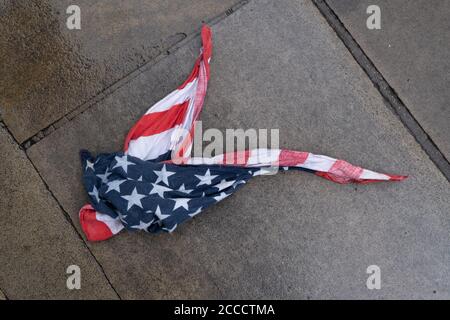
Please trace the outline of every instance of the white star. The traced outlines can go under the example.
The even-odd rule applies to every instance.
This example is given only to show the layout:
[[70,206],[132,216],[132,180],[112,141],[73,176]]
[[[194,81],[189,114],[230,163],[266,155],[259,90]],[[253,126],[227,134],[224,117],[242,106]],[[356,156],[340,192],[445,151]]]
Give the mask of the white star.
[[142,175],[136,180],[142,182],[143,180],[143,176]]
[[108,188],[106,192],[107,193],[114,190],[120,193],[120,185],[127,180],[114,180],[116,181],[112,181],[107,184]]
[[171,199],[175,201],[175,204],[173,210],[175,210],[180,207],[182,207],[188,210],[188,202],[192,199],[186,198],[174,198],[176,199]]
[[99,202],[98,190],[97,190],[96,186],[94,186],[92,191],[88,193],[90,195],[95,198],[97,203]]
[[217,177],[217,175],[212,175],[210,174],[210,170],[208,169],[205,174],[204,176],[198,175],[194,175],[201,181],[196,185],[199,186],[205,184],[209,185],[211,184],[213,179]]
[[220,183],[214,186],[215,187],[219,189],[219,191],[221,191],[231,186],[235,183],[235,179],[234,181],[230,181],[222,180]]
[[150,222],[146,223],[145,223],[141,221],[140,221],[139,225],[136,225],[130,227],[132,228],[142,230],[147,230],[148,227],[153,223],[154,219],[153,218]]
[[214,197],[215,200],[218,201],[222,200],[230,195],[225,193],[226,192],[221,192],[219,196]]
[[115,159],[117,163],[116,164],[112,169],[117,168],[115,167],[120,167],[125,171],[123,172],[127,173],[128,165],[136,165],[133,163],[128,161],[128,159],[126,155],[121,156],[123,157],[116,156]]
[[161,171],[154,171],[154,172],[158,177],[155,183],[162,181],[168,186],[169,185],[168,178],[169,177],[174,174],[176,173],[174,172],[166,171],[166,165],[163,165],[163,169],[162,167]]
[[155,215],[161,220],[163,220],[169,217],[170,217],[170,215],[162,214],[159,206],[157,206],[157,208],[155,212]]
[[108,181],[107,179],[110,174],[111,176],[111,174],[107,169],[104,174],[97,174],[96,176],[100,178],[102,182],[103,183],[107,183]]
[[129,195],[127,195],[121,196],[128,201],[128,203],[127,210],[128,210],[134,205],[139,206],[137,207],[143,208],[142,206],[141,199],[146,197],[147,196],[138,193],[135,186],[133,192]]
[[189,194],[194,190],[192,189],[186,190],[184,185],[183,183],[177,191],[184,193]]
[[165,187],[161,185],[158,185],[154,183],[152,183],[153,187],[149,194],[153,194],[157,193],[159,196],[159,197],[163,198],[163,193],[167,191],[171,191],[172,189]]
[[202,208],[199,208],[198,210],[192,213],[188,214],[190,217],[194,217],[195,216],[202,211]]
[[93,163],[88,160],[86,162],[86,166],[85,170],[87,170],[89,168],[93,170],[94,170],[94,163]]

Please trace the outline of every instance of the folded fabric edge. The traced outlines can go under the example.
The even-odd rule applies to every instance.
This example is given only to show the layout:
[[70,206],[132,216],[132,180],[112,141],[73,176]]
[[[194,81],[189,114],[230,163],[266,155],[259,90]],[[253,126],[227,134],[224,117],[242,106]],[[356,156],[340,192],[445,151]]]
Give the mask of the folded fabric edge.
[[106,240],[110,238],[121,231],[124,227],[119,218],[114,219],[105,214],[99,213],[89,204],[86,204],[80,209],[79,214],[79,218],[81,227],[88,241],[96,242]]

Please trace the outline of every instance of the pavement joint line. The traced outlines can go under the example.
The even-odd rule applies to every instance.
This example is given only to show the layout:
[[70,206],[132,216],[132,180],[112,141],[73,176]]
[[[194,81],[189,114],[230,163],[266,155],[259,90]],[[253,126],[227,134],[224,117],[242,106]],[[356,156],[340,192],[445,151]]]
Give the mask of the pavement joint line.
[[330,6],[326,2],[326,0],[311,0],[325,19],[350,52],[355,60],[367,75],[384,99],[387,107],[398,117],[400,121],[408,130],[438,169],[450,183],[450,164],[448,160],[425,130],[423,128],[397,94],[371,60],[366,54]]
[[[129,72],[111,84],[107,86],[83,103],[67,113],[23,142],[20,146],[25,150],[57,130],[83,113],[132,80],[184,46],[200,35],[200,28],[190,34],[182,33],[185,37],[181,40],[164,49],[163,44],[162,47],[163,51],[157,56],[135,69]],[[202,23],[206,23],[211,26],[216,24],[222,20],[229,16],[248,3],[251,0],[241,0],[220,14],[207,21],[202,21]],[[168,36],[166,40],[170,38]],[[180,34],[179,32],[175,34]]]
[[1,289],[1,286],[0,289],[0,295],[3,295],[5,299],[6,300],[10,300],[8,296],[5,292],[5,291]]
[[[35,170],[46,189],[62,211],[65,218],[74,230],[77,235],[93,258],[99,267],[103,275],[112,289],[120,300],[122,299],[106,274],[103,267],[98,260],[89,247],[84,239],[75,226],[67,211],[63,207],[60,203],[57,198],[51,190],[46,182],[30,158],[26,151],[15,138],[12,133],[6,125],[1,119],[0,122],[0,127],[6,130],[7,133],[19,147],[24,153],[27,159],[32,166],[34,170]],[[4,292],[0,287],[0,292],[4,293]]]

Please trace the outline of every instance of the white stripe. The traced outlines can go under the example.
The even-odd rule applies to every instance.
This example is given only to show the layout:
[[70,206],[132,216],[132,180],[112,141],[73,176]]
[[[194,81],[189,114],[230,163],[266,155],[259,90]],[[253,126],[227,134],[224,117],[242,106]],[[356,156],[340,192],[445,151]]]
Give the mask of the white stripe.
[[196,78],[187,84],[184,88],[175,90],[168,95],[164,98],[152,106],[145,114],[149,114],[151,113],[165,111],[171,108],[172,106],[180,104],[184,102],[189,99],[195,95],[198,79]]
[[96,212],[96,220],[100,221],[106,224],[110,230],[113,234],[116,234],[121,231],[124,227],[119,218],[113,219],[115,218],[110,217],[109,215]]
[[360,177],[360,179],[364,179],[383,180],[390,180],[390,177],[386,175],[379,173],[371,171],[372,170],[363,169],[363,171]]
[[204,164],[206,165],[223,164],[224,160],[223,159],[223,155],[216,155],[218,156],[208,158],[196,157],[191,158],[187,159],[186,164],[199,165]]
[[[177,130],[171,138],[170,150],[174,150],[178,148],[178,146],[183,142],[185,137],[188,135],[192,125],[192,119],[193,111],[195,103],[195,92],[197,89],[197,84],[198,82],[196,78],[195,84],[193,87],[194,93],[190,99],[188,105],[188,107],[185,113],[183,122],[181,126],[179,126],[179,130]],[[194,138],[191,136],[191,145]],[[189,149],[190,149],[190,146],[185,146]],[[186,154],[189,154],[186,149]]]
[[[231,163],[231,165],[239,165],[256,167],[263,166],[269,166],[274,163],[278,162],[281,150],[277,149],[254,149],[250,150],[250,154],[247,163]],[[207,158],[197,157],[187,159],[187,164],[197,165],[204,164],[210,164],[208,165],[217,164],[227,164],[223,162],[225,162],[224,156],[225,155],[221,154],[214,157]],[[239,161],[240,159],[239,152],[236,152],[236,155],[230,154],[226,154],[234,160],[235,155]],[[242,157],[244,160],[245,156],[244,151],[240,151],[242,153]]]
[[165,153],[170,150],[172,133],[173,135],[179,127],[175,125],[175,127],[160,133],[149,136],[142,136],[135,140],[131,140],[128,147],[127,153],[131,156],[137,157],[143,160],[152,160],[157,158],[161,155]]
[[281,150],[277,149],[252,149],[254,150],[250,150],[250,154],[247,162],[247,166],[262,166],[271,165],[279,161],[279,157]]
[[189,131],[192,125],[192,120],[195,102],[195,94],[197,90],[198,84],[198,78],[196,78],[194,82],[195,82],[193,86],[192,87],[193,93],[189,96],[190,98],[187,111],[185,117],[182,127],[187,130]]
[[[276,149],[254,149],[250,150],[250,154],[247,163],[231,163],[231,165],[239,165],[255,167],[264,166],[269,166],[279,161],[279,156],[282,150]],[[225,162],[224,156],[225,155],[221,154],[214,157],[207,158],[197,157],[187,159],[186,164],[198,165],[205,164],[211,165],[216,164],[227,164],[223,162]],[[242,157],[244,160],[245,156],[244,151],[239,151],[242,152]],[[226,155],[232,157],[236,156],[230,153]],[[240,160],[237,154],[240,152],[236,152],[237,160]]]
[[328,172],[330,172],[329,171],[336,161],[336,159],[321,155],[315,155],[311,153],[310,152],[305,162],[302,164],[297,165],[296,167],[300,167],[317,171]]

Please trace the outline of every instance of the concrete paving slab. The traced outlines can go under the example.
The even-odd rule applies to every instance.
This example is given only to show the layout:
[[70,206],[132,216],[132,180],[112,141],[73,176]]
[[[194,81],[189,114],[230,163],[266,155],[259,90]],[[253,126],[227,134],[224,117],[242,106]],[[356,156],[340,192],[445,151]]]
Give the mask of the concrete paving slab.
[[[0,188],[0,215],[1,219],[0,230],[0,289],[11,299],[115,299],[117,296],[94,258],[47,189],[23,151],[19,149],[8,133],[1,126],[0,131],[0,170],[2,181]],[[81,277],[81,289],[69,290],[66,285],[67,279],[70,275],[65,272],[70,265],[76,265],[80,267]],[[0,299],[5,297],[0,290]]]
[[[268,1],[251,2],[213,27],[214,49],[209,90],[202,117],[204,128],[280,128],[280,144],[284,147],[334,156],[374,170],[410,175],[409,179],[401,183],[364,186],[337,185],[306,173],[289,173],[254,179],[242,190],[178,229],[174,234],[152,235],[141,233],[124,233],[103,243],[91,243],[90,247],[121,297],[129,298],[449,298],[450,280],[448,237],[450,204],[448,183],[396,117],[386,108],[380,95],[311,2],[287,0],[282,2]],[[148,107],[178,86],[188,74],[200,45],[198,38],[194,40],[117,90],[112,94],[30,148],[28,154],[62,205],[70,214],[78,229],[77,212],[87,199],[81,184],[81,171],[77,152],[83,147],[95,152],[119,151],[128,128]],[[367,290],[366,267],[377,264],[382,271],[382,290]]]
[[[394,89],[410,111],[448,160],[450,159],[450,89],[450,23],[447,15],[450,11],[450,2],[446,1],[432,0],[403,1],[399,0],[381,0],[376,2],[367,0],[326,0],[355,39],[385,78]],[[366,12],[367,6],[377,4],[381,10],[381,30],[369,30],[366,26],[366,21],[369,16]]]
[[202,22],[223,13],[239,0],[193,0],[188,2],[180,0],[171,1],[119,0],[80,0],[75,2],[81,8],[81,30],[69,30],[65,24],[69,16],[66,12],[68,6],[74,4],[72,0],[7,0],[0,3],[0,57],[0,72],[2,76],[0,80],[0,105],[2,117],[14,135],[21,143],[74,109],[133,70],[149,61],[194,30],[198,29]]

